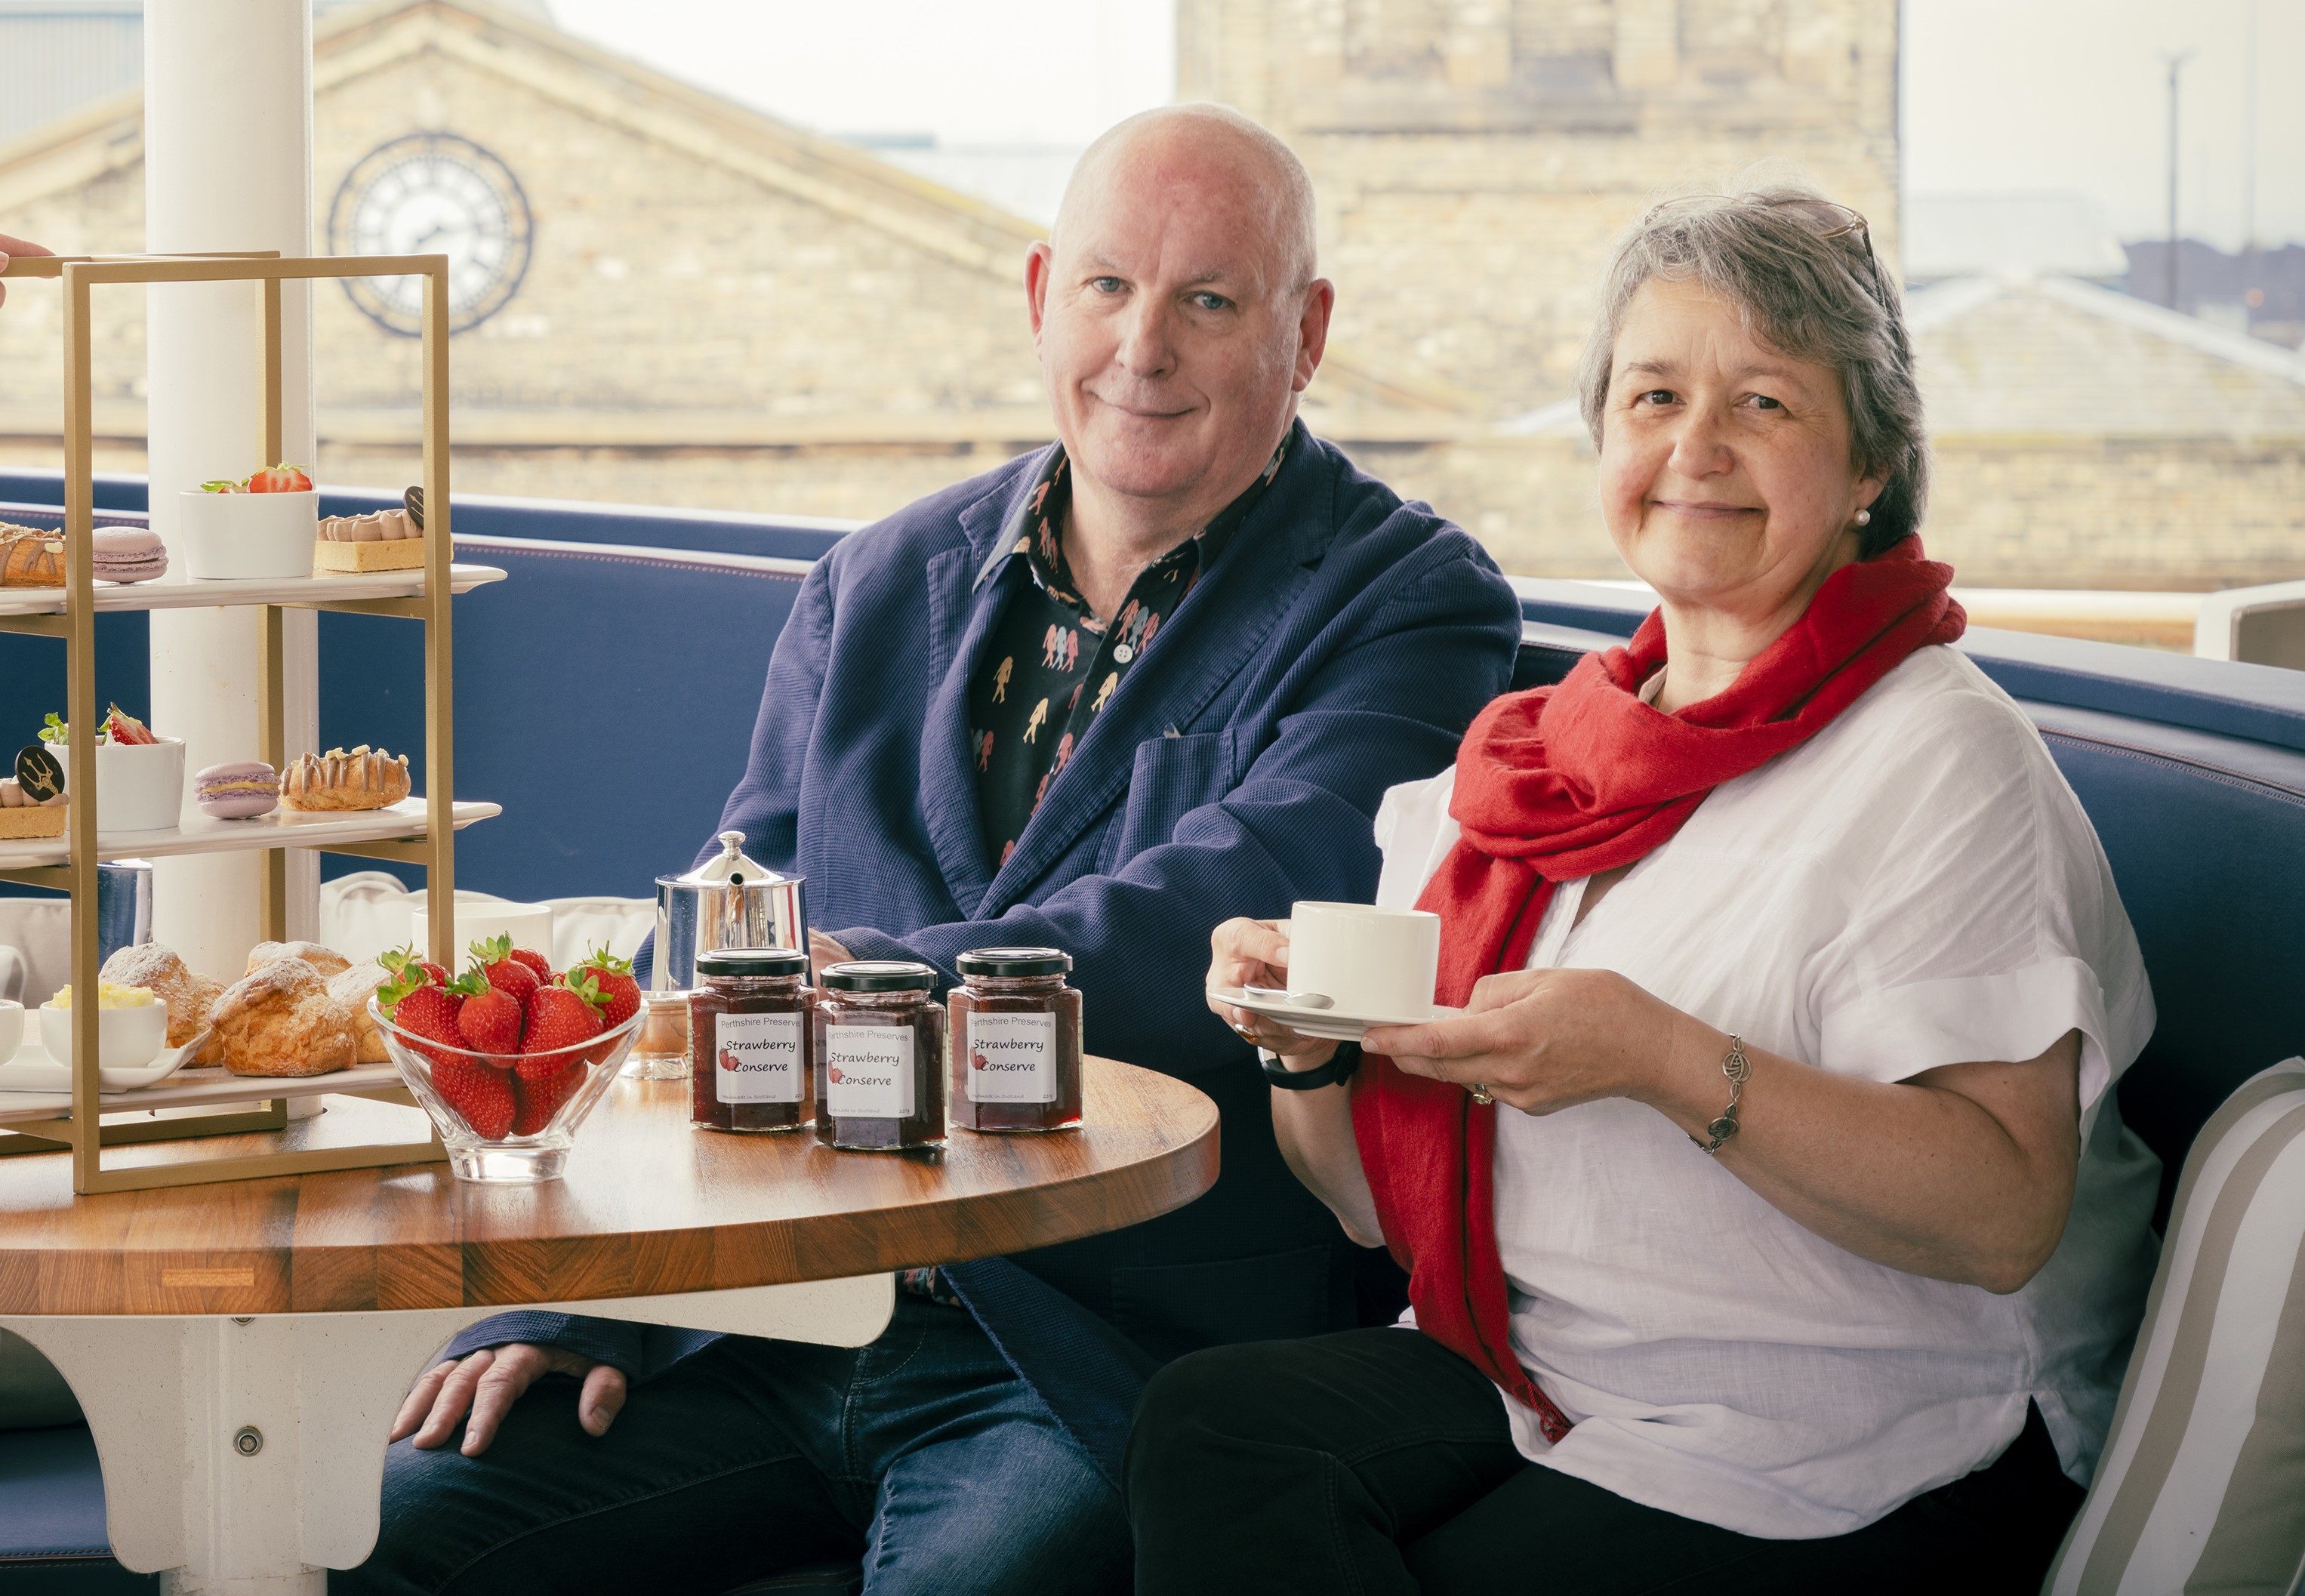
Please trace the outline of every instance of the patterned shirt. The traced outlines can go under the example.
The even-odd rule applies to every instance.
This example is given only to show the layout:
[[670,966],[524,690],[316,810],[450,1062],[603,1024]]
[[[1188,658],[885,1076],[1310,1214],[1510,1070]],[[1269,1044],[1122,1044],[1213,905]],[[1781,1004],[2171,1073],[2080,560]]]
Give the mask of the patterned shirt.
[[1064,524],[1070,497],[1068,460],[1060,446],[1007,533],[1009,548],[985,568],[988,577],[1010,558],[1021,558],[1031,577],[1018,585],[992,633],[968,693],[982,836],[991,860],[1003,864],[1075,748],[1204,570],[1213,564],[1281,466],[1289,443],[1286,436],[1260,476],[1200,532],[1144,567],[1113,617],[1098,618],[1078,594],[1063,550]]

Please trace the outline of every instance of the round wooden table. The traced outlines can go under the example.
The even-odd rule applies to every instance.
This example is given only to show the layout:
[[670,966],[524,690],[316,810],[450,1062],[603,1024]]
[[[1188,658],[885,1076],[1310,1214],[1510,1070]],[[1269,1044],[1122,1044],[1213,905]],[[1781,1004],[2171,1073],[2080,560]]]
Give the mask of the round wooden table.
[[[564,1180],[524,1187],[460,1184],[438,1163],[74,1198],[64,1154],[0,1159],[0,1324],[41,1348],[79,1395],[104,1465],[109,1539],[122,1565],[137,1572],[178,1569],[177,1591],[325,1592],[325,1569],[358,1566],[376,1541],[385,1437],[405,1388],[455,1333],[515,1305],[851,1346],[877,1337],[894,1310],[894,1269],[1008,1253],[1128,1226],[1183,1206],[1212,1184],[1218,1169],[1217,1109],[1204,1095],[1171,1077],[1091,1057],[1080,1129],[1042,1135],[980,1135],[956,1128],[940,1153],[837,1153],[805,1132],[745,1137],[692,1130],[686,1082],[620,1081],[580,1134]],[[332,1097],[327,1112],[276,1133],[308,1147],[422,1133],[415,1109]],[[114,1151],[120,1162],[171,1156],[160,1143]]]

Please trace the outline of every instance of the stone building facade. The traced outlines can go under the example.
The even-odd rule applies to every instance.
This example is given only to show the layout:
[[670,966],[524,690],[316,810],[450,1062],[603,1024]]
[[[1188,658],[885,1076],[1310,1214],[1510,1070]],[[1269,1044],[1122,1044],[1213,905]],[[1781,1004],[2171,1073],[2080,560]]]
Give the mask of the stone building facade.
[[[1044,442],[1051,429],[1024,322],[1020,260],[1038,227],[881,161],[652,72],[484,0],[380,0],[324,16],[315,37],[316,247],[357,238],[344,222],[393,210],[370,174],[410,140],[455,147],[517,216],[525,264],[452,346],[455,484],[464,491],[869,518]],[[1229,100],[1271,124],[1304,155],[1319,190],[1323,268],[1340,288],[1334,344],[1306,407],[1309,422],[1370,470],[1467,525],[1510,572],[1569,577],[1621,573],[1596,514],[1593,453],[1567,395],[1610,239],[1658,197],[1688,183],[1796,172],[1868,216],[1884,261],[1896,259],[1896,0],[1179,0],[1180,95]],[[2191,321],[2077,284],[1969,282],[1917,295],[1914,327],[1936,434],[1937,492],[1927,538],[1973,584],[2191,589],[2305,575],[2305,369]],[[143,237],[141,102],[130,93],[0,144],[0,226],[72,252],[133,251]],[[325,284],[314,289],[319,471],[325,480],[395,488],[415,478],[415,345]],[[0,462],[54,465],[61,403],[55,286],[29,283],[0,315]],[[123,289],[98,295],[98,466],[142,470],[142,298]]]
[[[527,267],[501,308],[453,340],[455,479],[464,490],[868,518],[1046,441],[1051,428],[1024,318],[1022,257],[1042,229],[841,143],[814,136],[586,46],[542,21],[475,1],[411,0],[330,14],[315,26],[316,247],[329,251],[331,219],[359,212],[362,165],[394,143],[430,134],[467,149],[455,158],[495,173],[529,233]],[[141,98],[133,93],[93,106],[0,148],[0,215],[11,230],[66,253],[134,251],[143,239]],[[319,469],[329,480],[388,486],[413,478],[419,343],[366,317],[336,284],[314,289]],[[0,327],[0,460],[54,464],[61,391],[55,285],[21,284]],[[97,419],[103,467],[141,469],[143,343],[140,293],[98,293]],[[1438,412],[1430,395],[1399,395],[1344,352],[1323,372],[1322,397]]]
[[1654,200],[1691,184],[1780,173],[1802,176],[1871,219],[1876,247],[1893,263],[1897,208],[1897,0],[1179,0],[1179,96],[1235,104],[1288,139],[1311,169],[1321,198],[1323,264],[1340,286],[1339,333],[1389,373],[1437,380],[1477,395],[1490,414],[1535,408],[1565,394],[1595,306],[1595,280],[1612,239]]

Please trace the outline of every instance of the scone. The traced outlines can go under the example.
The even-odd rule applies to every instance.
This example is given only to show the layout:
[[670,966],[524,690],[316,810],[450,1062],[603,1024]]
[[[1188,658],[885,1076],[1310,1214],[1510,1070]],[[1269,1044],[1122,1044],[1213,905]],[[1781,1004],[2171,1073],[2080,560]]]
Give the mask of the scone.
[[344,1008],[354,1030],[358,1062],[364,1064],[389,1062],[389,1054],[366,1006],[379,986],[391,977],[373,960],[349,966],[328,978],[328,991]]
[[[192,972],[174,950],[154,942],[120,947],[106,960],[99,971],[99,981],[147,989],[168,1007],[167,1047],[181,1047],[211,1026],[212,1007],[225,989],[224,982]],[[213,1036],[191,1063],[214,1064],[221,1056],[221,1041]]]
[[270,962],[223,991],[210,1014],[223,1045],[225,1068],[237,1075],[267,1077],[297,1077],[324,1074],[349,1067],[355,1061],[357,1047],[350,1018],[319,972],[302,958],[285,957]]
[[358,811],[387,807],[408,796],[411,785],[407,755],[393,756],[362,743],[349,752],[335,748],[324,755],[303,754],[282,774],[281,801],[288,809],[305,811]]
[[325,977],[332,977],[348,967],[350,961],[343,955],[322,945],[307,941],[271,942],[258,943],[251,950],[244,973],[252,974],[265,965],[286,958],[301,958]]

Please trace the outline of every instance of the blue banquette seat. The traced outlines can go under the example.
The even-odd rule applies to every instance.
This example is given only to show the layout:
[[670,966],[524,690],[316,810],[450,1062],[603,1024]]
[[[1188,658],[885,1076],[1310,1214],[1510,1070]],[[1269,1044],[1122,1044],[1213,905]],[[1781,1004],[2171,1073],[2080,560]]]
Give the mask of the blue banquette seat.
[[[468,831],[459,848],[459,884],[518,897],[646,893],[654,874],[686,866],[741,769],[770,651],[809,562],[840,533],[835,523],[459,499],[459,556],[505,567],[511,579],[460,600],[456,620],[458,787],[506,805],[505,819]],[[1979,629],[1961,645],[2029,710],[2096,824],[2142,944],[2162,1018],[2151,1048],[2121,1085],[2123,1114],[2165,1163],[2165,1199],[2187,1146],[2210,1112],[2245,1077],[2305,1048],[2305,674]],[[95,1455],[78,1428],[0,1434],[0,1592],[142,1589],[106,1554]],[[421,660],[413,625],[373,617],[322,616],[322,740],[379,743],[421,756]],[[1638,594],[1579,583],[1520,581],[1526,623],[1516,685],[1556,681],[1586,649],[1622,641],[1646,609]],[[13,725],[62,701],[61,651],[47,641],[0,636],[0,707]],[[102,638],[101,690],[140,709],[147,661],[140,617],[123,616]],[[55,503],[55,478],[0,474],[0,498]],[[141,510],[140,481],[111,479],[98,505],[123,516]],[[331,508],[365,508],[362,496],[342,496]]]

